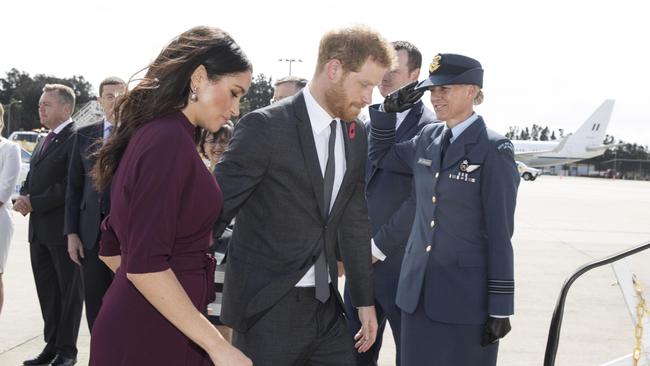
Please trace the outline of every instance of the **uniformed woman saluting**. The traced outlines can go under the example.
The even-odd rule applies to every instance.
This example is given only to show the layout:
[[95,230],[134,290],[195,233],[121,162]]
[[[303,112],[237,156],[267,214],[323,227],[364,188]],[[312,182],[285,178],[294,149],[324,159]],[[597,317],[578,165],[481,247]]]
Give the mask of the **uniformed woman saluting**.
[[[382,108],[371,107],[370,160],[380,168],[414,175],[416,215],[401,270],[396,301],[402,311],[401,366],[423,366],[496,365],[498,341],[510,331],[509,316],[513,314],[514,283],[511,239],[519,177],[515,162],[512,143],[504,137],[487,128],[483,118],[472,110],[483,101],[482,85],[483,70],[479,62],[469,57],[452,54],[437,54],[430,66],[430,77],[418,84],[413,83],[386,97]],[[431,92],[431,102],[440,121],[426,127],[412,140],[395,145],[395,119],[391,114],[411,107],[427,89]]]

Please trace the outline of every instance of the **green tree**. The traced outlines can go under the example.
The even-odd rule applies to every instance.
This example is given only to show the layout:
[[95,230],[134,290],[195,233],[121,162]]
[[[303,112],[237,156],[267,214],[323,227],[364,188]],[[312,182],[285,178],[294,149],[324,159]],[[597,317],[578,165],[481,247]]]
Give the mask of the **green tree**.
[[550,130],[548,127],[544,127],[541,131],[540,133],[539,140],[542,141],[547,141],[549,140],[549,136]]
[[249,112],[269,105],[273,95],[274,91],[271,77],[268,78],[262,73],[254,77],[249,90],[242,100],[240,106],[240,116],[242,116]]
[[0,78],[0,102],[8,106],[14,100],[21,101],[21,104],[14,104],[11,111],[11,130],[6,133],[17,130],[29,130],[41,127],[38,114],[38,104],[44,85],[50,83],[58,83],[70,86],[75,91],[76,97],[76,110],[89,101],[95,99],[92,86],[83,76],[74,76],[70,78],[61,78],[53,76],[41,74],[37,74],[33,78],[27,73],[13,68],[7,73],[5,78]]

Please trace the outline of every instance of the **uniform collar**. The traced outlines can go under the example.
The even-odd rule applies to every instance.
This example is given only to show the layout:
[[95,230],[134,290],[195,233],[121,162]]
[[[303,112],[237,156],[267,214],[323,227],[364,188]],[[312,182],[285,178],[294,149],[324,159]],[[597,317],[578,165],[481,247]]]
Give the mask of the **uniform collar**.
[[476,121],[479,117],[474,111],[467,119],[462,122],[451,128],[452,134],[450,141],[451,142],[455,141],[472,123]]

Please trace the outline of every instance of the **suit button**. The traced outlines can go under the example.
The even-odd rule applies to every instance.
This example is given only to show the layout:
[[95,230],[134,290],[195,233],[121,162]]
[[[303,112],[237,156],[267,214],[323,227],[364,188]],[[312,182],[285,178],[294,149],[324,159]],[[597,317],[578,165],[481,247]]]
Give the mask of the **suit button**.
[[426,252],[430,252],[431,248],[431,245],[428,245],[426,248]]
[[435,220],[431,220],[430,225],[431,228],[434,228],[435,224]]
[[432,196],[432,203],[435,204],[437,200],[435,196]]
[[439,176],[439,172],[436,172],[435,174],[435,178],[438,178]]

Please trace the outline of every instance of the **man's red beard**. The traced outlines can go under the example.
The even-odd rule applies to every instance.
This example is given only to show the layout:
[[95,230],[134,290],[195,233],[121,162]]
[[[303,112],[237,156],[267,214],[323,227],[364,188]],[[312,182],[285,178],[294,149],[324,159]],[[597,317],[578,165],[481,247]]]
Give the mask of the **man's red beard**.
[[[352,121],[356,119],[360,110],[364,105],[349,102],[349,99],[345,92],[345,88],[343,86],[343,82],[345,78],[344,78],[339,82],[332,85],[332,87],[325,91],[325,102],[327,106],[333,113],[333,117],[337,117],[344,121]],[[358,109],[351,107],[357,107]]]

